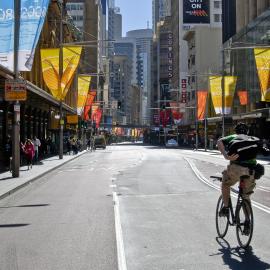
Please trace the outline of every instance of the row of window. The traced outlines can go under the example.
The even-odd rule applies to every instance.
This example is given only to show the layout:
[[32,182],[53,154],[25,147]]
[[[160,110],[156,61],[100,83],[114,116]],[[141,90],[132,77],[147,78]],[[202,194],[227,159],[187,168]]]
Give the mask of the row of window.
[[83,10],[83,4],[67,4],[66,6],[67,10]]

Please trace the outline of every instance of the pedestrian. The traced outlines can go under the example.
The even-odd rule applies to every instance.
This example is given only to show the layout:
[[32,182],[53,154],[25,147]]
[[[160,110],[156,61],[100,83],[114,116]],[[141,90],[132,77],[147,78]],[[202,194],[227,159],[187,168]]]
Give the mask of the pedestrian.
[[6,141],[4,151],[5,151],[6,167],[10,169],[11,169],[10,167],[12,156],[12,141],[10,136],[8,134]]
[[35,156],[35,152],[34,145],[30,139],[27,139],[24,145],[22,145],[23,150],[26,158],[28,169],[29,171],[29,167],[32,168],[32,164],[34,156]]
[[71,145],[70,138],[67,138],[67,154],[70,155],[71,153]]
[[39,148],[41,145],[41,143],[39,139],[35,136],[34,135],[33,145],[34,143],[35,157],[35,162],[38,162],[39,158]]
[[46,144],[47,146],[47,155],[50,155],[51,154],[52,140],[50,136],[47,138]]

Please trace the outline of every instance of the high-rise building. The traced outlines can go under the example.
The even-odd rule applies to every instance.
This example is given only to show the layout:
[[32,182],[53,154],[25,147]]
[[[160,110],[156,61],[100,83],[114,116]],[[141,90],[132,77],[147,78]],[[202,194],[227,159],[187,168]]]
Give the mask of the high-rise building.
[[66,7],[68,15],[71,16],[72,19],[78,29],[82,31],[84,30],[84,12],[85,0],[73,0],[66,3]]
[[137,85],[141,86],[142,92],[141,114],[142,113],[141,119],[143,124],[148,124],[150,120],[150,112],[149,110],[151,102],[151,66],[152,44],[153,34],[151,29],[138,29],[140,30],[135,30],[127,32],[127,37],[135,40],[136,48],[137,68]]
[[157,23],[165,18],[165,17],[170,16],[171,16],[171,0],[152,0],[152,28],[154,33],[156,33],[156,31]]

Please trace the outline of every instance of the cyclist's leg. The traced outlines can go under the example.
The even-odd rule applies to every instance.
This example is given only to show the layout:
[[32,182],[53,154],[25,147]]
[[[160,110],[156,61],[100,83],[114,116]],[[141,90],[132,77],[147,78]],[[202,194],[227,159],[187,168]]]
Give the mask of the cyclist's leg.
[[233,186],[238,180],[239,179],[235,173],[235,170],[233,166],[232,165],[228,165],[226,170],[223,171],[222,174],[223,175],[222,180],[221,188],[224,207],[228,207],[229,206],[230,190],[231,186]]

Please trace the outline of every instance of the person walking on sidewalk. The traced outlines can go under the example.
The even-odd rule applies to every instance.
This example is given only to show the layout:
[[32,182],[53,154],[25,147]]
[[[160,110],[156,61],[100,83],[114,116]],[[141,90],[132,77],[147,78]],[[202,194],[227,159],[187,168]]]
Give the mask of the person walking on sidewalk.
[[23,146],[22,144],[23,151],[24,151],[27,163],[28,169],[29,171],[29,167],[32,168],[32,164],[35,153],[34,145],[33,144],[31,140],[29,139],[28,138]]
[[37,163],[39,159],[39,148],[41,145],[41,143],[39,139],[35,136],[34,135],[33,145],[34,143],[35,158],[35,162]]
[[10,136],[8,134],[6,141],[4,151],[5,151],[6,167],[10,169],[11,169],[10,167],[12,156],[12,141]]

